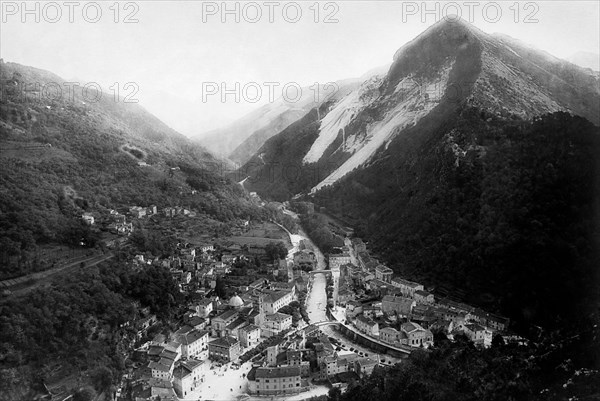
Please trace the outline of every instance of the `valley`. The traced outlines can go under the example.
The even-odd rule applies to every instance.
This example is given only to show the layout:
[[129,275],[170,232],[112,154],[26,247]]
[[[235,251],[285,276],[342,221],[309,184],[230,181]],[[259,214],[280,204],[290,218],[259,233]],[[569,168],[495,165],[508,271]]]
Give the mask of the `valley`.
[[[71,81],[41,68],[0,60],[0,401],[194,401],[198,400],[429,401],[558,401],[591,400],[600,397],[600,74],[505,34],[488,32],[489,26],[451,18],[393,28],[378,10],[360,2],[324,5],[340,12],[338,24],[320,26],[318,2],[313,5],[314,27],[285,21],[265,29],[247,22],[232,25],[203,22],[201,33],[187,18],[207,17],[209,4],[176,5],[187,9],[173,19],[174,4],[148,3],[137,24],[96,31],[119,36],[123,48],[97,47],[90,33],[69,35],[91,44],[60,72],[97,74],[100,82],[133,62],[150,110],[126,97],[106,96],[88,87],[74,86],[67,96],[47,96],[49,87],[67,88]],[[210,103],[200,89],[279,85],[289,79],[302,95],[290,100],[284,93],[217,128],[204,130],[234,109],[225,104],[230,92],[220,94],[221,104]],[[343,24],[344,17],[370,21],[360,35]],[[148,110],[195,131],[181,134]],[[49,47],[54,41],[45,20],[38,28]],[[593,66],[589,51],[572,58]],[[121,52],[100,62],[96,53]],[[524,31],[498,23],[512,35]],[[383,64],[361,75],[368,64]],[[581,34],[564,29],[564,38]],[[148,45],[144,51],[130,37]],[[544,33],[539,24],[527,27]]]

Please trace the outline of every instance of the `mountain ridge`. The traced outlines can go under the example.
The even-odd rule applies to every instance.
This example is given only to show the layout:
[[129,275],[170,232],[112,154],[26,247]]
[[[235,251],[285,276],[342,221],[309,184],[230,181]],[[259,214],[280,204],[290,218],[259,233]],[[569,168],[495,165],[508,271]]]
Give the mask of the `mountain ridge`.
[[[537,115],[559,111],[565,111],[586,117],[595,124],[600,124],[598,113],[600,94],[598,77],[584,69],[535,49],[526,48],[521,42],[503,35],[489,35],[465,22],[445,22],[435,24],[398,50],[387,74],[376,82],[365,81],[355,90],[332,105],[328,113],[322,116],[319,135],[307,153],[302,156],[302,168],[310,169],[315,165],[325,165],[319,170],[326,173],[326,177],[299,192],[314,192],[337,181],[355,169],[365,165],[407,128],[442,103],[452,103],[459,106],[479,107],[489,113],[509,119],[530,119]],[[246,167],[260,165],[260,160],[252,160]],[[258,153],[264,155],[268,145]]]

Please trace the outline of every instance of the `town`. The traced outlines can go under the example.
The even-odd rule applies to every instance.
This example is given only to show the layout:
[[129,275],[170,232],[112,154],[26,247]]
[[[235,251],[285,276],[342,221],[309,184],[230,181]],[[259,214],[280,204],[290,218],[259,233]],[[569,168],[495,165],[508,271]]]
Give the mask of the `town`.
[[[376,368],[399,362],[416,348],[425,350],[434,345],[434,333],[442,333],[450,339],[457,334],[463,334],[477,346],[490,347],[495,336],[500,334],[505,342],[526,341],[509,332],[509,320],[428,291],[423,285],[395,275],[392,269],[371,256],[366,243],[348,231],[343,245],[324,256],[301,229],[294,235],[274,220],[270,226],[288,233],[291,250],[284,240],[240,245],[225,238],[206,238],[200,243],[177,243],[175,253],[165,259],[147,252],[137,254],[128,263],[131,269],[141,270],[153,265],[168,269],[180,292],[187,294],[190,301],[180,307],[176,322],[164,324],[146,307],[139,305],[138,318],[123,325],[134,329],[135,335],[130,341],[129,368],[115,394],[118,400],[190,400],[269,396],[306,398],[326,394],[330,388],[336,387],[343,391]],[[166,207],[159,212],[155,206],[146,207],[134,206],[125,214],[110,210],[107,217],[111,233],[119,235],[110,245],[124,244],[142,220],[149,217],[193,219],[197,213],[182,207]],[[233,233],[242,236],[264,223],[243,220],[236,225]],[[270,202],[270,207],[297,219],[293,204]],[[89,213],[81,217],[87,224],[95,225],[94,215]],[[267,206],[255,193],[251,195],[262,205]],[[303,211],[314,212],[314,205],[308,205]]]

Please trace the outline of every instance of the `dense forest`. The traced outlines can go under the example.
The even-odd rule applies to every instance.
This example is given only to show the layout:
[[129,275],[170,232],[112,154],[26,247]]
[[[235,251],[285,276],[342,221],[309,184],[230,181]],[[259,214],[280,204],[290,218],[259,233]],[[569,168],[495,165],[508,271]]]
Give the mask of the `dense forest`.
[[[143,307],[150,307],[150,312],[167,319],[172,316],[182,296],[167,269],[156,267],[149,267],[140,271],[134,271],[118,262],[111,262],[99,268],[81,270],[68,277],[61,283],[33,290],[23,297],[4,300],[0,307],[0,400],[28,399],[27,390],[41,390],[42,383],[52,379],[55,369],[62,366],[60,377],[83,373],[91,378],[99,371],[108,371],[109,377],[118,378],[125,367],[122,354],[136,334],[129,323],[140,317],[134,302]],[[99,392],[107,390],[112,383],[111,378],[106,385],[98,384],[95,389]],[[72,372],[64,371],[65,366],[71,366]]]
[[[600,373],[596,370],[582,369],[573,372],[573,364],[581,362],[563,358],[573,352],[581,355],[581,350],[573,349],[574,343],[565,343],[557,347],[549,342],[534,348],[505,344],[500,337],[496,337],[490,349],[478,349],[464,336],[457,336],[453,343],[437,335],[435,347],[432,351],[415,350],[405,361],[388,368],[377,368],[371,376],[353,384],[344,395],[334,389],[329,392],[329,401],[369,401],[373,400],[390,401],[394,400],[411,401],[491,401],[594,400],[600,393]],[[588,337],[599,334],[597,329],[594,334],[586,333]]]
[[415,150],[402,141],[394,142],[387,151],[396,158],[383,158],[369,169],[358,171],[332,188],[320,192],[315,200],[330,210],[356,222],[357,234],[369,240],[372,248],[398,273],[436,288],[439,293],[464,293],[467,301],[507,315],[525,326],[532,324],[556,327],[569,320],[574,310],[588,314],[596,309],[599,256],[598,224],[600,176],[599,172],[600,136],[597,128],[586,120],[563,113],[547,115],[532,122],[516,122],[507,125],[504,121],[496,121],[475,110],[466,110],[453,124],[441,127],[428,143]]
[[342,237],[338,235],[333,231],[325,218],[318,214],[302,214],[300,221],[305,231],[309,237],[321,251],[325,253],[325,254],[330,253],[337,247],[341,247],[344,245],[344,241]]

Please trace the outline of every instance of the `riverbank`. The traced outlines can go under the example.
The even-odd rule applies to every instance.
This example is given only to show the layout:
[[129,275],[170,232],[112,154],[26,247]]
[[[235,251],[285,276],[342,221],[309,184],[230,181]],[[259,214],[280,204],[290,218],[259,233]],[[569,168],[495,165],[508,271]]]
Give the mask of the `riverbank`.
[[[306,308],[309,318],[310,323],[313,324],[331,320],[327,315],[327,296],[326,292],[327,280],[325,273],[317,273],[312,276],[308,294],[306,300]],[[338,329],[333,326],[324,326],[319,329],[329,337],[333,338],[340,344],[340,348],[354,352],[360,356],[368,356],[379,361],[385,360],[385,364],[401,362],[401,358],[391,356],[384,353],[378,353],[377,351],[365,346],[345,335]],[[321,251],[310,239],[300,227],[298,233],[294,234],[289,233],[291,242],[299,244],[302,239],[312,247],[317,257],[317,266],[315,270],[327,270],[327,263],[324,255]],[[285,213],[297,219],[299,216],[294,212],[284,209]],[[334,278],[334,286],[337,287],[339,280]],[[338,290],[334,287],[334,291]]]

